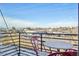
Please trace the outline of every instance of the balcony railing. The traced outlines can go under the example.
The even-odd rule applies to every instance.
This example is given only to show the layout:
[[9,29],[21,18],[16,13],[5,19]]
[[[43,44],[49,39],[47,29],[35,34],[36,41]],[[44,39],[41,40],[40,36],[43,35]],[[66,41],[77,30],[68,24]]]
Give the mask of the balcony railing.
[[[57,34],[53,33],[31,33],[20,32],[16,33],[1,33],[0,40],[0,55],[3,56],[9,56],[7,55],[12,56],[25,56],[23,55],[28,56],[36,56],[36,52],[34,50],[33,46],[31,42],[31,39],[32,35],[36,35],[38,38],[39,45],[38,45],[40,50],[43,51],[44,51],[44,46],[43,45],[44,39],[60,40],[71,43],[72,45],[73,43],[73,48],[77,49],[78,51],[78,39],[74,39],[72,38],[73,36],[76,37],[74,36],[78,37],[78,34],[59,34],[55,33]],[[47,51],[49,51],[49,47],[47,47],[45,46]],[[11,34],[12,38],[11,40],[11,38],[9,34]],[[65,37],[62,37],[63,36]]]

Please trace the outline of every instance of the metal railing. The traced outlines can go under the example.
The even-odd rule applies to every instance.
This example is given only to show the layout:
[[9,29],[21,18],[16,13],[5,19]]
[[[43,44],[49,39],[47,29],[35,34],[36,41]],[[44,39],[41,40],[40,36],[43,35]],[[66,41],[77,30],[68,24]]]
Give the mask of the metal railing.
[[[64,40],[64,41],[69,41],[70,42],[70,41],[73,41],[73,42],[78,42],[78,39],[65,39],[65,38],[57,38],[55,37],[53,38],[52,35],[59,35],[61,37],[62,35],[64,35],[64,36],[78,36],[78,34],[55,34],[55,33],[25,33],[25,32],[11,33],[12,37],[13,38],[14,42],[12,42],[11,38],[10,38],[10,36],[9,36],[10,33],[1,33],[2,35],[0,36],[0,54],[1,56],[8,56],[9,54],[10,56],[14,56],[17,55],[17,56],[26,55],[26,56],[30,56],[30,55],[36,55],[36,52],[34,51],[32,44],[30,40],[31,39],[31,35],[37,35],[39,39],[38,41],[41,43],[39,45],[40,46],[40,50],[43,51],[44,49],[43,49],[43,43],[44,41],[43,41],[44,38],[55,39],[55,40]],[[76,43],[76,44],[73,44],[74,47],[78,47],[78,44]],[[49,47],[47,47],[47,51]],[[28,35],[28,34],[31,34],[31,35]],[[50,38],[49,36],[51,36]],[[14,43],[15,43],[15,46]],[[16,46],[16,47],[15,47]],[[16,49],[17,48],[17,49]],[[78,48],[77,49],[78,49]]]

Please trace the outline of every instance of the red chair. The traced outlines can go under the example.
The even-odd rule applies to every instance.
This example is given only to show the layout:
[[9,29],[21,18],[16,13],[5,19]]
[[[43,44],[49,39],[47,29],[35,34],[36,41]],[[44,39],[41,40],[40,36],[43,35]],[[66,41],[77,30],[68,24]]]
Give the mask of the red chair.
[[35,51],[36,51],[36,55],[38,56],[42,55],[40,56],[47,56],[52,53],[56,52],[58,51],[52,50],[49,52],[47,52],[45,46],[43,44],[44,48],[45,51],[40,51],[39,43],[40,45],[38,38],[38,36],[32,36],[32,44]]
[[77,52],[79,50],[73,49],[67,49],[66,52]]
[[77,52],[60,52],[56,53],[53,53],[47,56],[77,56]]
[[68,53],[72,56],[77,56],[77,54],[78,50],[74,49],[67,49],[66,52],[70,52]]
[[41,56],[47,56],[49,54],[45,51],[42,51],[42,53],[39,49],[41,48],[39,46],[40,42],[38,40],[38,36],[32,36],[32,44],[37,56],[43,55]]

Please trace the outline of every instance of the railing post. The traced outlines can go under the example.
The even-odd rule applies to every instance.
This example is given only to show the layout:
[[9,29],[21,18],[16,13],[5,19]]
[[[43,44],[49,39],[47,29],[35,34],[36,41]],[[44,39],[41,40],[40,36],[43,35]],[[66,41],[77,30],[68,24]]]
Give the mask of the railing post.
[[[78,25],[78,51],[77,55],[79,56],[79,22]],[[78,4],[78,16],[79,14],[79,2]],[[79,21],[79,15],[78,17],[78,23]]]
[[42,44],[43,46],[42,39],[42,33],[40,34],[41,38],[41,53],[42,51]]
[[20,31],[19,34],[19,49],[18,56],[20,56]]

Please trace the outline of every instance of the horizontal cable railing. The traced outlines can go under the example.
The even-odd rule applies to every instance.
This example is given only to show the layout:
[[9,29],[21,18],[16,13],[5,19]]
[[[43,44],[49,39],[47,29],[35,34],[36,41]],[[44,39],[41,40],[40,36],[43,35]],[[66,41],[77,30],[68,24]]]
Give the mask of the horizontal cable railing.
[[[0,55],[5,56],[9,55],[13,56],[17,55],[17,57],[20,52],[20,55],[28,55],[26,56],[31,55],[36,55],[36,54],[33,48],[32,44],[30,40],[32,36],[31,35],[27,35],[28,33],[26,35],[25,31],[24,33],[18,33],[20,32],[16,33],[0,33],[1,34],[3,35],[1,36],[0,37]],[[78,39],[74,39],[70,38],[72,39],[60,38],[55,38],[57,37],[54,38],[50,35],[64,35],[68,36],[66,35],[73,36],[79,36],[76,34],[61,34],[47,33],[29,33],[33,35],[33,34],[38,35],[36,36],[40,39],[38,40],[39,42],[39,46],[38,44],[40,51],[41,49],[44,50],[43,43],[44,42],[46,41],[42,40],[46,38],[46,39],[50,39],[61,40],[67,41],[71,42],[69,41],[78,42]],[[10,38],[9,34],[11,34],[17,48],[17,51],[11,39]],[[76,44],[74,44],[72,45],[78,47],[78,46],[77,42]],[[45,37],[45,35],[47,36],[47,35],[52,37]],[[48,51],[49,48],[50,47],[46,47]],[[44,36],[43,37],[43,35],[44,35]],[[41,38],[41,36],[42,36],[42,37]],[[31,52],[30,53],[30,51],[31,51]]]

